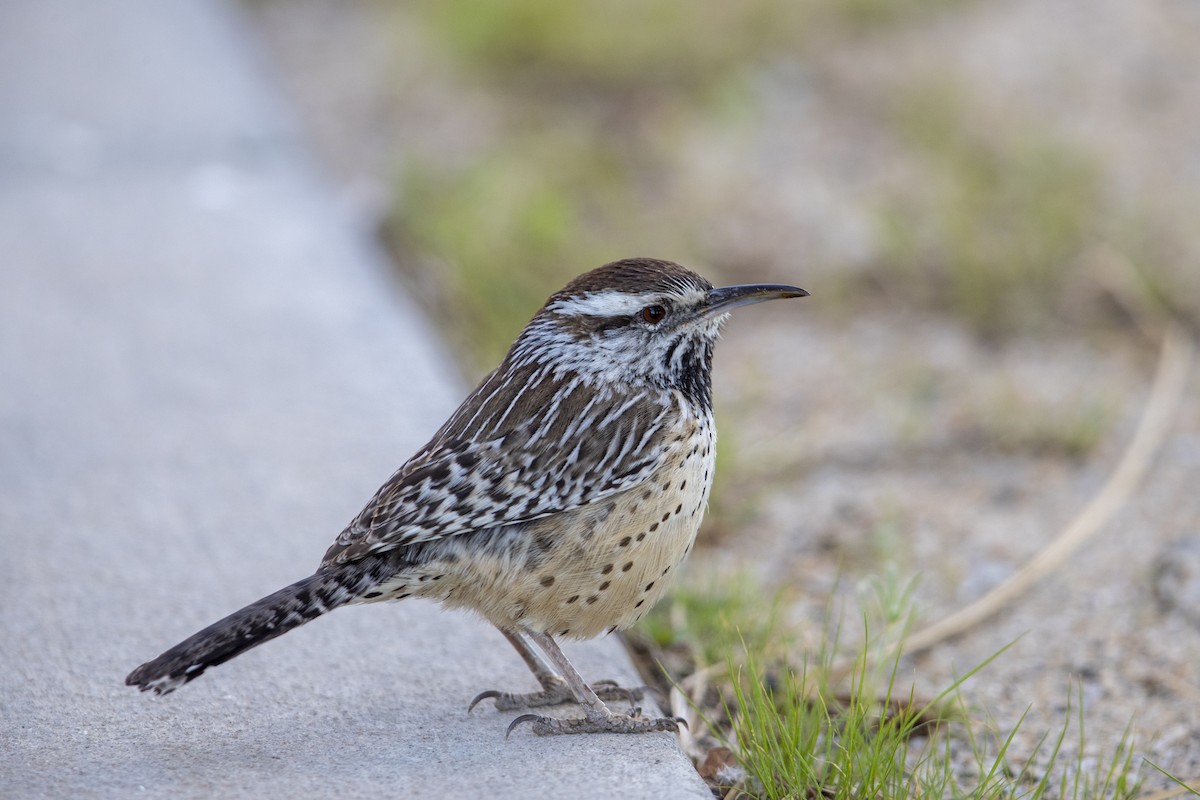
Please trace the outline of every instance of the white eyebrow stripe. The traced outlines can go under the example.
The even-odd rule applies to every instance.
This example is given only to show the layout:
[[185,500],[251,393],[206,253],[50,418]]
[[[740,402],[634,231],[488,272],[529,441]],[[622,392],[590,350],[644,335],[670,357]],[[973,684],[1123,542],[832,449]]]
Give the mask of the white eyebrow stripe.
[[595,293],[590,292],[580,296],[557,300],[548,306],[548,310],[560,314],[611,317],[633,314],[648,305],[662,302],[664,295],[660,292],[650,292],[633,295],[615,291],[606,291]]

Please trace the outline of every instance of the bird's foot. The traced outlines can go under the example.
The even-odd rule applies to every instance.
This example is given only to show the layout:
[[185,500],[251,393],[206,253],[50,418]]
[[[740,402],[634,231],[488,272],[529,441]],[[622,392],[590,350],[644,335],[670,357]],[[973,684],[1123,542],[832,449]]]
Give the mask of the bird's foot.
[[687,725],[682,718],[652,718],[642,717],[640,708],[631,709],[629,713],[614,713],[601,705],[587,709],[586,717],[579,718],[561,718],[545,717],[533,714],[525,714],[513,720],[508,727],[506,737],[520,725],[529,723],[533,733],[540,736],[591,733],[620,733],[624,734],[658,732],[678,732],[680,724]]
[[[510,693],[493,690],[484,691],[474,698],[468,708],[468,713],[480,702],[486,699],[494,699],[497,710],[503,711],[556,705],[571,702],[578,702],[565,680],[556,676],[547,676],[541,681],[544,691],[529,693]],[[632,704],[641,700],[644,695],[643,688],[623,688],[611,680],[600,680],[590,686],[602,701],[624,701]]]

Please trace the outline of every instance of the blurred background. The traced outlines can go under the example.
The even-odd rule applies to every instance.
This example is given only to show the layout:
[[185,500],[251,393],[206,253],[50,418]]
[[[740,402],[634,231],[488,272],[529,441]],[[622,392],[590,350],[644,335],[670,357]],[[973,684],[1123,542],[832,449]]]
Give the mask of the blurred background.
[[[719,283],[780,280],[812,292],[802,304],[743,312],[733,320],[718,354],[719,477],[689,581],[702,586],[712,573],[749,575],[762,593],[779,592],[793,620],[819,620],[832,597],[861,598],[864,585],[885,586],[874,596],[912,599],[912,624],[934,622],[1000,584],[1055,537],[1096,493],[1123,454],[1148,399],[1164,327],[1171,319],[1194,332],[1200,311],[1200,5],[1190,0],[807,0],[753,0],[722,4],[629,0],[439,0],[246,0],[245,7],[337,190],[377,230],[402,276],[452,343],[467,383],[490,370],[544,298],[576,274],[616,258],[641,255],[679,260]],[[1081,750],[1113,744],[1133,719],[1146,755],[1181,773],[1200,775],[1200,500],[1200,405],[1193,377],[1149,474],[1096,538],[1032,590],[966,635],[905,662],[918,685],[939,686],[1019,638],[971,689],[1003,728],[1033,709],[1012,750],[1016,758],[1063,715],[1069,685],[1079,686],[1091,731]]]
[[400,262],[455,320],[465,359],[489,365],[551,287],[588,266],[633,253],[666,253],[732,280],[747,277],[803,277],[822,283],[822,310],[880,302],[946,316],[987,337],[1115,328],[1127,321],[1113,290],[1140,292],[1192,316],[1200,305],[1200,270],[1196,270],[1196,186],[1200,184],[1200,94],[1195,47],[1200,11],[1192,2],[972,2],[968,0],[755,0],[698,10],[691,3],[594,0],[566,5],[542,0],[512,2],[259,2],[250,5],[306,115],[313,136],[351,195],[377,217]]

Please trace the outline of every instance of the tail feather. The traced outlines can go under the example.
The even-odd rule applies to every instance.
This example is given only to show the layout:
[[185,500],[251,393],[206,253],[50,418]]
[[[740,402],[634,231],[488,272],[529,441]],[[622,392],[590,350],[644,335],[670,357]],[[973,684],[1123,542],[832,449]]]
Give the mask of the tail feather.
[[167,694],[200,676],[207,668],[221,664],[257,645],[272,639],[356,598],[380,580],[373,559],[364,560],[321,571],[250,604],[202,630],[131,672],[125,684],[158,694]]

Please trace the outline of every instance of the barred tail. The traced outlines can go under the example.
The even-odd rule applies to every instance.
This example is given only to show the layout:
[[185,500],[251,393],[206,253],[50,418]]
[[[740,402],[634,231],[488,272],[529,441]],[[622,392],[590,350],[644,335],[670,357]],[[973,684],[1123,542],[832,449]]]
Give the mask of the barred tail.
[[157,694],[166,694],[198,677],[209,667],[221,664],[260,644],[283,634],[331,610],[354,600],[379,581],[379,558],[369,558],[321,571],[261,599],[209,626],[131,672],[124,682],[143,691],[152,690]]

